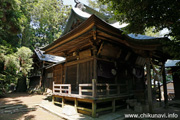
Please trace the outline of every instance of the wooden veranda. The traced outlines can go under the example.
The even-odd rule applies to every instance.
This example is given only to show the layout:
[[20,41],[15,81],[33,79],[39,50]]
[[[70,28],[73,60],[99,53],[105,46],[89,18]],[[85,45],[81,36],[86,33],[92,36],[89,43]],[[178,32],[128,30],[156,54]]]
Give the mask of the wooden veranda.
[[[74,105],[78,113],[79,112],[90,115],[94,117],[106,111],[110,111],[114,112],[121,107],[126,107],[127,103],[126,104],[127,99],[136,99],[140,103],[148,103],[149,107],[149,112],[152,112],[152,108],[153,104],[152,97],[151,72],[151,62],[157,65],[160,65],[163,70],[164,68],[164,64],[169,56],[162,50],[162,41],[166,41],[166,38],[158,38],[146,36],[145,35],[123,34],[123,31],[117,27],[115,27],[111,24],[106,22],[98,16],[99,14],[86,6],[84,10],[77,8],[72,9],[67,25],[61,37],[49,45],[42,49],[44,53],[56,56],[61,56],[67,59],[65,61],[48,67],[44,72],[44,77],[53,80],[53,103],[59,104],[63,107],[67,104]],[[166,83],[165,74],[165,69],[163,75],[163,82]],[[145,72],[144,68],[146,65],[146,76],[145,78]],[[144,93],[146,89],[148,93]],[[165,103],[167,103],[166,99],[165,95]]]
[[[72,101],[75,107],[78,112],[83,113],[88,115],[92,115],[92,117],[97,117],[98,114],[105,111],[110,111],[114,112],[119,108],[124,107],[126,101],[125,100],[123,104],[118,104],[121,103],[116,101],[122,101],[131,97],[132,97],[132,94],[128,93],[128,91],[124,89],[125,88],[127,87],[127,84],[97,84],[96,79],[92,79],[92,84],[79,84],[79,91],[71,91],[71,84],[57,84],[53,83],[53,103],[60,104],[63,108],[66,103],[66,99],[68,102],[68,100]],[[100,105],[104,103],[108,103],[109,105],[102,106]],[[56,98],[60,98],[60,100],[56,102]],[[123,87],[123,89],[124,92],[121,92],[121,87]],[[81,103],[85,103],[84,107]]]

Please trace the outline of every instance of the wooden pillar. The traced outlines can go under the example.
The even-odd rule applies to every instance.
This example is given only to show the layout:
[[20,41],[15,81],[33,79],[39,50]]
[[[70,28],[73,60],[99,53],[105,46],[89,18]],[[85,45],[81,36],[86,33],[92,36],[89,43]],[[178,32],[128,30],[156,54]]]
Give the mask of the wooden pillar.
[[97,117],[96,114],[96,109],[97,105],[96,107],[96,102],[97,101],[93,100],[92,105],[92,117],[95,117],[93,118]]
[[53,85],[52,89],[53,93],[55,92],[54,88],[54,84],[55,84],[53,80]]
[[122,86],[118,85],[117,86],[117,93],[119,96],[120,92],[120,87]]
[[97,97],[97,83],[96,79],[93,79],[92,82],[92,92],[93,90],[92,95],[94,98]]
[[109,88],[109,84],[106,84],[106,95],[109,96],[109,92],[110,92]]
[[67,66],[65,66],[65,74],[64,83],[62,84],[66,84],[67,82]]
[[54,105],[55,96],[52,96],[52,102]]
[[70,86],[68,88],[68,94],[71,94],[71,83]]
[[94,59],[93,64],[94,62],[93,69],[94,67],[93,74],[92,87],[93,95],[91,96],[96,97],[97,97],[97,59],[96,58],[97,54],[97,50],[95,46],[94,45],[93,52]]
[[115,103],[115,99],[113,99],[112,104],[112,109],[113,107],[112,112],[115,112],[115,107],[116,109]]
[[79,88],[78,89],[79,83],[79,72],[80,64],[78,62],[77,67],[77,74],[76,87],[77,91]]
[[152,113],[152,90],[151,77],[151,72],[150,65],[150,61],[149,57],[146,61],[147,77],[147,81],[148,93],[148,100],[149,108],[149,112]]
[[76,97],[75,102],[75,104],[74,105],[77,112],[78,112],[78,102]]
[[65,101],[63,96],[62,99],[62,107],[64,107],[65,103],[64,104]]
[[94,63],[93,68],[94,66],[93,74],[93,78],[96,79],[97,79],[97,60],[95,56],[93,61]]
[[79,86],[79,95],[82,95],[82,88],[83,87]]
[[164,98],[165,108],[169,107],[168,106],[168,102],[167,89],[166,77],[165,68],[165,63],[163,63],[162,68],[163,72],[162,70],[163,82],[163,86],[164,94]]

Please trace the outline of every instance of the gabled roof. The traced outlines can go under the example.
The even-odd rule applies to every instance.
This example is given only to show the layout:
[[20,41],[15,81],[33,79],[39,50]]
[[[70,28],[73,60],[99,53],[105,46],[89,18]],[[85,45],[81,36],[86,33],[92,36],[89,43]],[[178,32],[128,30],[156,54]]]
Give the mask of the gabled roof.
[[[114,23],[108,23],[108,16],[103,15],[95,10],[85,5],[84,6],[82,9],[81,11],[81,9],[77,7],[76,9],[76,7],[72,9],[71,8],[71,13],[65,28],[61,36],[65,35],[67,33],[71,30],[71,25],[72,27],[73,21],[74,23],[77,19],[82,21],[82,22],[88,19],[91,15],[95,15],[96,16],[102,20],[115,28],[120,29],[122,32],[121,28],[122,28],[128,25],[129,24],[124,24],[120,25],[119,22],[115,21]],[[144,35],[136,34],[134,34],[130,33],[132,34],[127,34],[127,36],[133,39],[141,40],[141,39],[145,40],[150,39],[148,40],[153,39],[158,39],[161,37],[152,37]]]
[[69,18],[65,28],[61,36],[65,35],[67,33],[71,30],[71,27],[74,22],[76,22],[76,20],[80,20],[82,22],[88,19],[91,15],[95,15],[99,17],[101,19],[107,21],[108,19],[108,17],[103,15],[95,10],[85,5],[84,6],[83,10],[82,10],[79,8],[73,7],[75,8],[71,9],[70,17]]
[[[123,34],[123,30],[122,32],[121,27],[117,22],[115,23],[108,23],[107,21],[107,17],[90,8],[89,7],[84,5],[84,9],[78,8],[72,8],[71,13],[66,26],[63,33],[60,38],[55,41],[51,44],[42,49],[47,53],[54,54],[58,53],[63,52],[70,49],[81,46],[85,44],[89,44],[89,40],[84,37],[90,36],[88,37],[93,37],[93,32],[95,28],[98,35],[97,37],[103,37],[107,40],[112,40],[112,42],[117,42],[125,45],[134,49],[149,50],[155,50],[160,49],[161,42],[162,40],[166,40],[167,38],[152,37],[138,34],[137,35],[133,34]],[[75,25],[76,22],[80,24]],[[161,57],[161,51],[159,54]]]
[[64,57],[57,56],[46,54],[45,55],[43,50],[42,52],[40,49],[36,49],[34,50],[40,61],[44,61],[59,64],[57,63],[61,63],[65,62],[66,58]]

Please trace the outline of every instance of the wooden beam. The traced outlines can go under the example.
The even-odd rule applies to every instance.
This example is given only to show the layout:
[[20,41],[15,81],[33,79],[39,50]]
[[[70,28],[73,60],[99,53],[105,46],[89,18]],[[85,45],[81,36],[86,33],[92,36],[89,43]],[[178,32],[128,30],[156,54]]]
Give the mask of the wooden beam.
[[83,59],[70,62],[66,62],[65,64],[66,68],[68,66],[75,65],[79,63],[84,63],[90,61],[91,61],[95,58],[91,57],[86,57],[88,58]]
[[81,107],[77,107],[78,109],[90,112],[92,112],[92,110],[87,108]]
[[149,112],[152,113],[152,88],[151,79],[151,75],[150,62],[150,58],[147,58],[146,61],[147,77],[147,81],[148,91],[148,100],[149,108]]
[[98,56],[100,54],[103,48],[104,44],[104,42],[102,42],[97,54]]

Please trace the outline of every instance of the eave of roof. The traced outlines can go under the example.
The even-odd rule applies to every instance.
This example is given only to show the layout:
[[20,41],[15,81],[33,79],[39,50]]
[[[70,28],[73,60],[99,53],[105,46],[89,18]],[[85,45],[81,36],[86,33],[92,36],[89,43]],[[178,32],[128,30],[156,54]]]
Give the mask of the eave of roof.
[[42,53],[44,52],[38,49],[36,49],[34,50],[40,61],[44,61],[54,63],[61,63],[65,62],[66,58],[64,57],[56,56]]
[[[130,47],[135,47],[140,46],[138,47],[144,49],[148,48],[148,46],[154,50],[156,47],[161,45],[161,41],[166,39],[168,38],[163,38],[151,37],[143,35],[127,34],[122,34],[123,31],[115,26],[113,26],[105,21],[101,19],[95,15],[94,14],[92,15],[79,9],[80,8],[75,8],[71,10],[71,13],[69,18],[65,29],[61,37],[55,41],[51,44],[42,49],[46,51],[46,52],[50,52],[52,50],[73,40],[77,38],[81,35],[88,31],[91,31],[93,27],[93,26],[97,26],[97,30],[104,30],[108,31],[108,34],[116,34],[120,41]],[[70,31],[71,26],[73,23],[73,19],[75,18],[79,19],[83,21],[79,26]],[[108,30],[109,28],[109,32]]]

